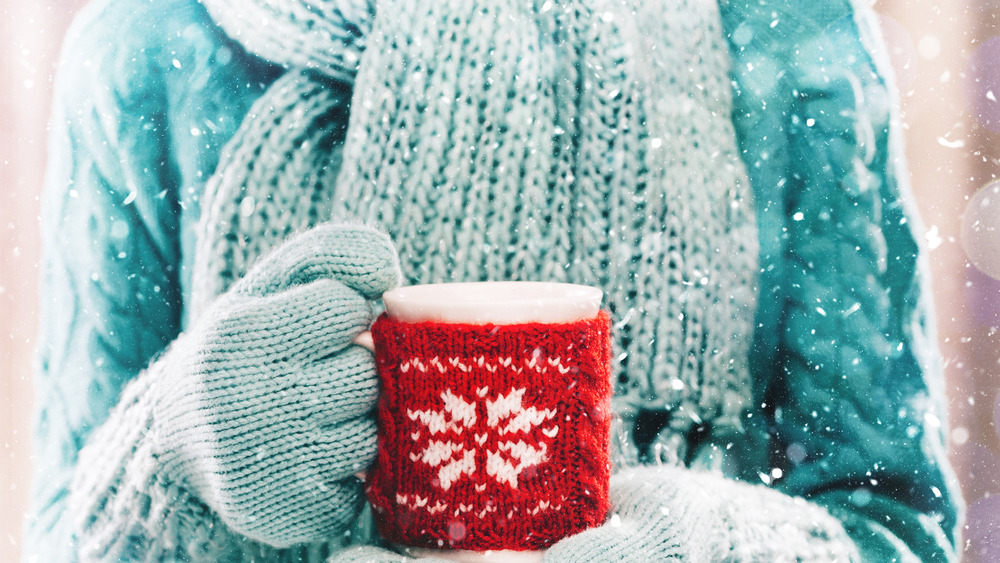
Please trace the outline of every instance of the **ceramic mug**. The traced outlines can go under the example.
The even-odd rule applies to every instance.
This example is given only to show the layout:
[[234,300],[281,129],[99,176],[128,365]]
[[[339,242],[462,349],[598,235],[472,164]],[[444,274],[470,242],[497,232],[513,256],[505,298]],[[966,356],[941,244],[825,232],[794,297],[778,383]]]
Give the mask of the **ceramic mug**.
[[574,284],[531,282],[480,282],[401,287],[383,295],[386,311],[371,328],[380,381],[378,456],[366,479],[366,490],[381,535],[410,554],[471,561],[494,559],[525,561],[540,559],[544,549],[562,538],[603,523],[608,510],[610,410],[610,319],[600,308],[601,290]]

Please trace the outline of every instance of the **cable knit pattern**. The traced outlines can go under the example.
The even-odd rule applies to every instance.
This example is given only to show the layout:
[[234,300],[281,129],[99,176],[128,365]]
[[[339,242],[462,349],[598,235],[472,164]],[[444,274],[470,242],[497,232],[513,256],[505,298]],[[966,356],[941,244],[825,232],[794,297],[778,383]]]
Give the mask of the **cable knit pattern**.
[[289,220],[300,226],[315,223],[317,208],[332,203],[334,217],[383,224],[396,240],[409,281],[540,279],[593,284],[607,289],[615,320],[620,358],[618,411],[651,408],[673,410],[671,433],[685,434],[692,425],[711,420],[719,436],[735,432],[750,389],[745,363],[755,291],[756,236],[745,174],[736,152],[731,124],[726,55],[714,3],[643,2],[633,12],[615,2],[522,5],[500,1],[479,3],[406,1],[381,3],[360,75],[339,180],[328,182],[342,157],[336,148],[302,139],[332,126],[328,116],[342,110],[343,99],[320,94],[321,84],[302,75],[273,84],[236,137],[209,187],[203,237],[195,268],[196,288],[238,278],[256,252],[284,234]]
[[374,0],[281,0],[273,1],[201,0],[217,23],[232,37],[240,41],[246,49],[261,57],[287,66],[315,70],[350,86],[357,68],[374,13]]
[[[369,532],[338,537],[347,522],[367,523],[346,491],[375,444],[364,410],[373,379],[363,373],[360,352],[321,355],[307,334],[344,342],[367,317],[358,308],[319,298],[325,290],[295,265],[316,257],[311,245],[269,264],[264,279],[248,272],[286,238],[331,218],[380,224],[396,242],[408,281],[535,279],[582,282],[606,288],[614,325],[620,444],[630,464],[641,455],[717,467],[785,493],[679,468],[622,474],[614,494],[618,516],[586,535],[556,543],[550,555],[600,559],[632,556],[732,559],[854,557],[853,541],[866,560],[953,559],[958,495],[944,455],[940,384],[922,267],[883,66],[875,63],[872,26],[853,12],[871,12],[861,0],[804,4],[788,0],[519,2],[499,0],[429,2],[284,0],[151,0],[96,0],[72,33],[60,71],[46,199],[38,428],[39,466],[26,553],[42,560],[231,560],[320,561],[344,543],[365,541]],[[365,264],[374,249],[347,238],[323,252],[337,264]],[[370,547],[341,554],[346,560],[395,557]],[[375,297],[388,278],[376,275],[353,296]],[[373,269],[348,267],[321,275],[369,279]],[[296,317],[309,313],[326,319],[318,328]],[[753,318],[760,273],[760,312]],[[322,422],[317,411],[345,419]]]
[[[855,35],[871,45],[877,41],[877,23],[852,12],[853,2],[843,1],[804,6],[779,3],[770,15],[742,2],[726,3],[722,13],[734,30],[731,46],[741,87],[736,98],[742,145],[751,163],[751,176],[759,189],[758,206],[762,222],[785,234],[781,238],[763,239],[763,292],[782,294],[782,302],[762,302],[753,365],[760,367],[757,403],[766,404],[777,441],[770,462],[788,472],[779,487],[792,494],[805,494],[833,481],[857,488],[865,498],[858,510],[894,497],[930,513],[950,535],[954,522],[941,507],[946,498],[960,496],[945,460],[942,379],[924,289],[928,266],[913,233],[921,232],[905,174],[898,166],[904,157],[895,125],[884,52],[858,52],[849,47]],[[877,523],[904,537],[923,526],[921,516],[897,506],[895,518]],[[757,74],[785,60],[793,61],[778,81],[766,82]],[[827,491],[818,496],[822,502],[845,502],[841,491]],[[949,550],[928,549],[923,559],[946,560]],[[931,451],[935,468],[912,469]],[[925,545],[948,545],[938,534]],[[783,367],[779,373],[766,368],[776,361]],[[777,172],[788,169],[799,171],[790,176]],[[784,308],[784,315],[776,317],[774,307]],[[822,67],[803,62],[824,60]]]

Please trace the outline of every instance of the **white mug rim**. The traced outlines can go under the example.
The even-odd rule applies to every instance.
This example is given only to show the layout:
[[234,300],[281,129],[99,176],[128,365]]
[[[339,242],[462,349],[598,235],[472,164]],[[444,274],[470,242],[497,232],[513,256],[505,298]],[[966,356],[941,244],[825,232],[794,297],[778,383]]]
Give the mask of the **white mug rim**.
[[387,315],[395,320],[406,322],[435,322],[463,324],[493,324],[500,325],[530,323],[567,323],[595,317],[600,309],[603,291],[595,287],[573,283],[529,281],[485,281],[481,282],[453,282],[402,286],[386,292],[383,297]]

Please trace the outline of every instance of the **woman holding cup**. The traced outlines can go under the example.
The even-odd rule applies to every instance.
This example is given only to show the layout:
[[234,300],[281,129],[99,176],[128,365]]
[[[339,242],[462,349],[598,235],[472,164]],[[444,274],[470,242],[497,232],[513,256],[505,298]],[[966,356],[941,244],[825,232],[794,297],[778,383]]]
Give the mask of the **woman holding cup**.
[[[459,281],[522,280],[584,284],[602,290],[612,340],[608,512],[600,521],[537,545],[498,543],[488,550],[510,549],[556,560],[948,560],[955,557],[958,494],[944,455],[940,369],[934,349],[921,253],[892,111],[892,90],[868,7],[845,1],[792,9],[781,2],[434,2],[157,0],[142,4],[105,0],[89,7],[70,35],[59,80],[46,201],[45,301],[39,384],[39,467],[27,551],[45,560],[379,560],[404,549],[375,532],[358,477],[380,453],[379,383],[373,354],[352,342],[371,325],[381,295],[397,286]],[[438,389],[442,408],[401,407],[410,422],[472,433],[491,414],[538,421],[531,432],[553,431],[558,405],[530,404],[515,386],[484,391],[482,400]],[[517,471],[491,474],[505,488],[551,461],[540,434],[521,434]],[[440,432],[411,454],[435,470],[466,456]],[[452,555],[472,528],[464,519],[451,529],[414,535],[441,539],[436,556]],[[433,487],[474,486],[469,463],[441,476]],[[437,501],[400,490],[387,501],[430,511]],[[369,480],[367,493],[380,519],[387,504]]]

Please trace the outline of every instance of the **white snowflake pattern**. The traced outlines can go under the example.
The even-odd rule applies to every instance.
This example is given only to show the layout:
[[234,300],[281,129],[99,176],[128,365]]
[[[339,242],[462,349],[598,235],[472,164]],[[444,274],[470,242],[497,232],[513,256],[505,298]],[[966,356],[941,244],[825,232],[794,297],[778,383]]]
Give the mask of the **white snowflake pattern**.
[[[539,410],[535,407],[523,408],[523,398],[526,388],[512,390],[507,396],[499,395],[495,401],[487,400],[487,424],[501,435],[523,432],[527,432],[553,418],[557,412],[553,409]],[[501,483],[505,482],[513,488],[518,488],[518,478],[525,469],[539,465],[547,459],[548,444],[544,442],[538,442],[536,447],[526,443],[522,440],[498,442],[498,451],[487,451],[486,473]],[[516,466],[511,460],[517,461]],[[543,428],[543,433],[549,434]]]
[[[477,423],[476,402],[471,402],[447,388],[440,396],[443,406],[441,410],[407,410],[408,418],[424,426],[432,437],[448,434],[448,439],[429,439],[421,452],[411,454],[410,459],[438,469],[437,478],[442,489],[447,490],[463,476],[472,476],[477,469],[475,460],[476,444],[485,445],[486,434],[474,434],[471,446],[466,441],[470,432],[465,432]],[[533,406],[525,408],[523,402],[526,389],[513,389],[506,395],[501,394],[492,400],[485,398],[486,425],[500,437],[526,433],[554,418],[557,412],[553,409],[539,409]],[[518,479],[524,470],[541,464],[547,459],[549,444],[544,441],[529,443],[512,437],[497,443],[496,449],[486,450],[486,474],[501,483],[517,489]],[[554,425],[541,430],[549,438],[555,438],[558,428]],[[478,388],[476,394],[481,398],[487,397],[488,388]],[[420,431],[410,433],[415,442],[420,438]]]
[[[475,450],[466,450],[464,443],[458,444],[451,441],[430,440],[421,454],[410,454],[411,461],[420,461],[431,467],[438,468],[438,480],[443,490],[448,490],[452,484],[464,475],[472,475],[475,471]],[[471,428],[476,421],[475,404],[469,403],[462,397],[455,394],[448,388],[440,395],[445,408],[441,411],[428,410],[424,411],[407,410],[408,417],[414,422],[418,421],[426,427],[432,435],[452,433],[460,437],[465,428]],[[416,433],[414,439],[419,438],[419,433]]]

